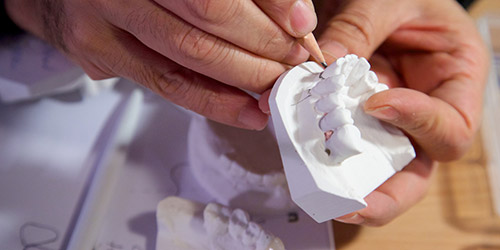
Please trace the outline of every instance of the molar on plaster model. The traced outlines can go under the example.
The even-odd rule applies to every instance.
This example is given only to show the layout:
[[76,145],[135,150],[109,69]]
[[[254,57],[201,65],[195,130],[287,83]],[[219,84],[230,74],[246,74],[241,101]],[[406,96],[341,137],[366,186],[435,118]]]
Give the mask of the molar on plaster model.
[[284,173],[277,143],[270,129],[266,129],[262,131],[251,131],[232,127],[214,122],[201,117],[195,116],[191,121],[188,136],[188,156],[191,171],[200,185],[221,204],[232,207],[238,207],[253,214],[276,214],[286,212],[295,207],[291,199]]
[[364,113],[363,104],[372,94],[388,89],[387,85],[379,83],[375,73],[371,71],[368,61],[355,55],[348,55],[339,59],[324,70],[314,62],[307,62],[295,67],[281,76],[274,86],[269,100],[273,122],[292,199],[307,213],[317,221],[321,222],[353,212],[366,206],[363,198],[411,161],[416,155],[408,138],[399,130]]
[[207,205],[173,196],[163,199],[158,205],[157,212],[157,220],[158,230],[156,246],[156,250],[231,250],[235,249],[242,250],[285,250],[284,245],[280,239],[265,231],[257,224],[249,220],[248,214],[244,211],[240,209],[231,210],[230,208],[213,203]]

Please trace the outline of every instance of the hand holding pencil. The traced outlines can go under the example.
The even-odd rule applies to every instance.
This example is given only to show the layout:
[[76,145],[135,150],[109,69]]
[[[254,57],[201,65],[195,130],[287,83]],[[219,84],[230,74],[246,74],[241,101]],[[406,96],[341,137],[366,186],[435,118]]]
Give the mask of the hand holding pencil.
[[51,43],[83,68],[92,79],[102,79],[120,76],[141,84],[174,103],[219,122],[247,129],[263,129],[269,119],[258,107],[257,101],[243,90],[260,93],[271,87],[279,76],[291,66],[297,65],[307,60],[310,54],[296,41],[313,31],[317,22],[311,0],[206,0],[202,1],[180,0],[173,1],[169,0],[83,1],[66,0],[48,1],[13,0],[4,0],[7,14],[17,25]]

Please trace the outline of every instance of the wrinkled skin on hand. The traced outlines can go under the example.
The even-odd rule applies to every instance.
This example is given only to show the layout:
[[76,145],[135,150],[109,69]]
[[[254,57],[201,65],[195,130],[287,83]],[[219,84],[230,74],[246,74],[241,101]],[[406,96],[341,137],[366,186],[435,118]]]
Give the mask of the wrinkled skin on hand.
[[250,129],[261,129],[266,125],[268,118],[258,107],[256,100],[242,90],[259,93],[269,88],[281,73],[292,65],[296,65],[308,59],[308,54],[297,42],[295,37],[301,37],[313,30],[317,24],[311,0],[296,1],[290,0],[136,0],[113,1],[101,0],[5,0],[7,11],[13,20],[23,28],[48,41],[60,49],[75,62],[81,66],[92,79],[102,79],[117,76],[128,78],[149,88],[172,102],[222,123]]
[[[480,124],[482,105],[482,96],[488,69],[488,57],[487,52],[473,21],[454,0],[354,0],[350,1],[337,1],[337,5],[329,5],[330,8],[316,8],[324,12],[318,13],[320,28],[323,32],[318,41],[330,61],[346,53],[354,53],[369,59],[381,82],[388,84],[392,89],[373,95],[364,105],[365,111],[371,115],[399,127],[409,135],[417,151],[417,158],[402,171],[395,175],[376,190],[366,197],[367,207],[357,212],[344,216],[338,220],[350,223],[369,225],[384,225],[416,203],[426,192],[435,161],[448,161],[457,159],[463,155],[471,144]],[[320,3],[327,4],[327,0]]]

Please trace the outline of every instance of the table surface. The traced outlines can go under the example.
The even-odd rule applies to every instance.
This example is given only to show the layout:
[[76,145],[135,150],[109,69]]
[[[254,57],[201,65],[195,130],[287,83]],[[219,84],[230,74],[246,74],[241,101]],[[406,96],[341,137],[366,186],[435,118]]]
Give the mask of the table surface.
[[[387,225],[376,228],[351,225],[335,222],[334,227],[336,246],[338,250],[387,249],[430,249],[491,250],[500,249],[500,217],[495,215],[489,188],[486,166],[487,160],[480,136],[478,136],[469,152],[461,160],[439,165],[433,178],[432,183],[425,198],[405,213]],[[470,13],[473,17],[477,17],[484,13],[492,11],[500,11],[500,0],[481,0],[471,7]]]

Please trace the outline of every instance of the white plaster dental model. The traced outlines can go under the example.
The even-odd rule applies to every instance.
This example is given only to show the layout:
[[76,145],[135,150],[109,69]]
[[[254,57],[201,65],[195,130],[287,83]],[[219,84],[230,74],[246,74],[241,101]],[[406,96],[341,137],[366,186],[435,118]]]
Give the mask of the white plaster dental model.
[[210,121],[201,117],[192,118],[188,135],[188,155],[191,170],[200,185],[214,197],[217,202],[227,206],[241,208],[253,214],[274,214],[286,212],[295,207],[291,199],[284,173],[277,143],[270,129],[262,131],[252,131],[236,128]]
[[158,204],[157,211],[157,221],[158,231],[156,245],[156,250],[269,250],[285,250],[284,245],[280,239],[266,232],[257,224],[249,220],[249,216],[245,211],[238,209],[232,210],[226,207],[211,202],[207,205],[172,196],[163,200]]
[[387,89],[386,84],[380,84],[375,74],[370,69],[369,63],[363,58],[359,58],[355,55],[349,55],[339,59],[324,70],[314,62],[307,62],[295,67],[281,76],[273,87],[269,102],[276,135],[284,167],[292,198],[296,204],[319,223],[360,209],[367,206],[363,198],[411,161],[416,155],[408,138],[399,130],[364,113],[363,104],[372,94]]

